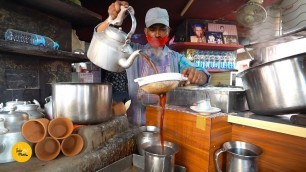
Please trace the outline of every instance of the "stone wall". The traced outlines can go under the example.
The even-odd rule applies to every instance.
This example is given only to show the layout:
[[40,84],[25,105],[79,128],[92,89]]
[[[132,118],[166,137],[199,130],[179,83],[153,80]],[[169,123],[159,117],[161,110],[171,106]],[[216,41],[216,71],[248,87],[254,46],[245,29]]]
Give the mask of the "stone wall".
[[[41,104],[44,104],[44,98],[51,95],[51,87],[50,83],[57,82],[66,82],[71,81],[71,63],[68,61],[64,61],[55,59],[41,58],[37,56],[26,55],[26,49],[25,54],[13,53],[8,53],[4,51],[0,51],[0,103],[10,101],[17,99],[27,101],[31,101],[34,99],[38,100]],[[49,37],[60,44],[59,50],[71,52],[71,34],[72,30],[71,25],[69,22],[41,12],[37,10],[24,6],[18,2],[12,1],[0,0],[0,39],[4,40],[4,33],[9,28]]]

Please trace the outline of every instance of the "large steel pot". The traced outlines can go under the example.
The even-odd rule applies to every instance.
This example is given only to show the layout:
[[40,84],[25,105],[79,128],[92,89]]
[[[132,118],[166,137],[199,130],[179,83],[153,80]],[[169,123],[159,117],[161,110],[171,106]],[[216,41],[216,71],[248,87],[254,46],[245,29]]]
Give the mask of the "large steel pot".
[[53,83],[52,86],[53,110],[54,117],[66,117],[72,120],[73,123],[80,124],[95,124],[99,123],[104,122],[110,119],[112,115],[112,107],[111,109],[112,101],[112,85],[105,83]]
[[262,115],[277,115],[293,113],[306,112],[306,53],[303,54],[292,56],[274,61],[269,62],[258,66],[250,68],[238,74],[237,77],[242,77],[243,86],[246,91],[246,96],[250,111]]

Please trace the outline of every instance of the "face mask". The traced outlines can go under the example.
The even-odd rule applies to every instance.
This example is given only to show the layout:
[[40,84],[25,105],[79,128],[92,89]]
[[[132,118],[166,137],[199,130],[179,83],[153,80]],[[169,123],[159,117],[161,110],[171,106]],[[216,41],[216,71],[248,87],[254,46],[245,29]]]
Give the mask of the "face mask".
[[149,44],[153,47],[163,47],[166,43],[168,40],[168,36],[166,36],[162,38],[158,38],[152,37],[148,35],[146,37]]

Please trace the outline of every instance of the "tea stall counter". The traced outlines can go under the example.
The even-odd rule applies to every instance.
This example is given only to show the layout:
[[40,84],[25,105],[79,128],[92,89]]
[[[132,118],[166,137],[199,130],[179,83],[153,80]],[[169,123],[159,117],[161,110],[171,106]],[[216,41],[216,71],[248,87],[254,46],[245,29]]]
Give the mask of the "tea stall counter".
[[[305,127],[290,124],[289,117],[284,116],[272,117],[253,115],[250,113],[224,113],[220,112],[212,114],[203,114],[195,112],[188,107],[170,105],[166,105],[164,117],[164,137],[166,141],[173,142],[180,146],[180,151],[176,154],[175,163],[186,167],[188,171],[208,171],[212,172],[217,171],[215,166],[214,157],[215,152],[222,147],[223,143],[230,141],[242,141],[254,144],[262,148],[263,153],[258,159],[258,163],[259,171],[304,171],[306,168],[306,139],[305,135],[306,131]],[[151,105],[147,106],[146,117],[147,125],[159,126],[160,122],[160,113],[161,107]],[[219,158],[220,164],[225,172],[225,160],[222,155]]]
[[228,122],[232,124],[232,140],[237,140],[251,143],[256,145],[262,148],[263,153],[258,160],[259,171],[305,171],[306,167],[306,127],[302,126],[293,125],[290,121],[290,116],[286,115],[272,116],[262,116],[253,114],[246,112],[248,113],[228,114]]
[[[179,152],[175,156],[175,164],[183,166],[187,168],[187,171],[215,171],[214,154],[216,150],[220,148],[224,142],[231,140],[231,124],[227,122],[227,114],[221,112],[212,114],[204,113],[198,113],[192,110],[188,107],[171,105],[167,104],[164,115],[163,127],[164,137],[165,141],[169,141],[177,144],[180,148]],[[151,105],[147,106],[146,115],[146,124],[160,127],[160,121],[161,107]],[[219,160],[222,160],[221,156]]]
[[273,116],[255,115],[254,113],[248,112],[240,112],[238,113],[233,113],[228,115],[228,122],[235,124],[238,124],[251,127],[267,130],[271,131],[290,135],[299,137],[306,138],[306,126],[293,125],[291,121],[290,123],[290,119],[291,115],[279,115]]

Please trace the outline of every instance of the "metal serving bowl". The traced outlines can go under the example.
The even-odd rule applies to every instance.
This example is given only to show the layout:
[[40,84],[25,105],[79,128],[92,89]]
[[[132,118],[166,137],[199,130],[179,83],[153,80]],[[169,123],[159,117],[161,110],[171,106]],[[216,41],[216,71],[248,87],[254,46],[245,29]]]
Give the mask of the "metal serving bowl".
[[279,115],[284,114],[306,112],[306,53],[292,56],[274,61],[269,62],[258,66],[250,68],[238,74],[237,77],[242,77],[243,86],[246,91],[246,96],[250,111],[262,115]]

